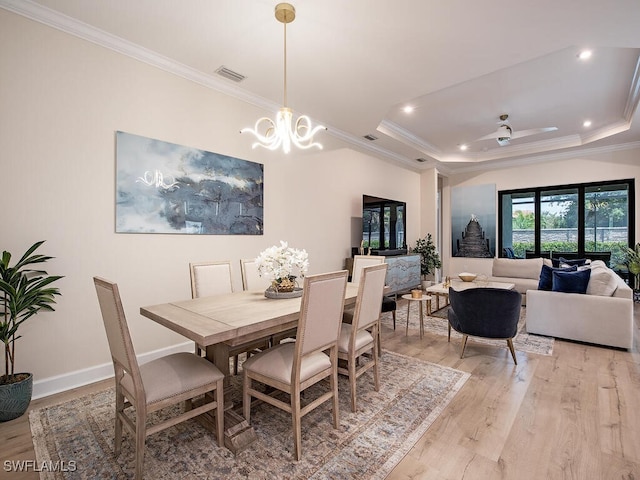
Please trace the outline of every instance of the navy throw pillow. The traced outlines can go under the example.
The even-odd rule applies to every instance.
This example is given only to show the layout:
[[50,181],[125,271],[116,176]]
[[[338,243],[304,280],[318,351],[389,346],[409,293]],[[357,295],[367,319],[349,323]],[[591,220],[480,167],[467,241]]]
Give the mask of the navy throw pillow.
[[556,292],[571,293],[585,294],[587,289],[591,272],[590,268],[585,270],[580,270],[573,272],[554,271],[552,275],[553,277],[552,284],[552,291]]
[[557,268],[561,267],[560,266],[560,259],[555,258],[551,258],[552,266],[552,267]]
[[553,271],[565,271],[569,272],[578,270],[576,266],[574,266],[563,268],[554,268],[547,265],[543,265],[541,271],[539,281],[538,290],[544,290],[551,291],[553,284]]
[[582,266],[586,265],[587,260],[586,258],[580,259],[566,259],[562,257],[560,257],[559,262],[562,264],[571,265]]

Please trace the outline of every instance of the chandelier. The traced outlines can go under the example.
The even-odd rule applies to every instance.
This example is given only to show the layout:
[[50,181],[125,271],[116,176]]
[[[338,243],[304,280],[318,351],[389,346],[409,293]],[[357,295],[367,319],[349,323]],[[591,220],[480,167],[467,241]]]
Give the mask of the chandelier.
[[277,113],[275,121],[267,117],[259,118],[256,122],[254,128],[243,128],[240,133],[248,132],[253,134],[257,140],[251,147],[261,146],[270,150],[275,150],[281,147],[285,154],[291,150],[292,143],[296,148],[305,149],[316,147],[322,149],[322,144],[313,141],[313,137],[319,130],[327,130],[324,126],[313,126],[310,118],[305,115],[299,116],[295,122],[292,109],[287,106],[287,58],[286,35],[286,26],[295,19],[295,9],[290,3],[279,3],[275,8],[275,18],[284,25],[284,98],[283,105]]

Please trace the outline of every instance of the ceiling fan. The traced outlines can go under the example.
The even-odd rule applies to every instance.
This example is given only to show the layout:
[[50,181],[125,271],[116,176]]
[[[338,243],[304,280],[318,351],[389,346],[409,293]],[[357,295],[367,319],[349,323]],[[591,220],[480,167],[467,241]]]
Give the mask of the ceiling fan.
[[491,139],[495,138],[500,146],[504,146],[508,145],[510,140],[524,137],[541,133],[553,131],[557,130],[557,127],[547,127],[530,129],[519,131],[513,131],[512,127],[509,125],[508,114],[503,114],[499,116],[498,128],[497,131],[477,139],[476,141]]

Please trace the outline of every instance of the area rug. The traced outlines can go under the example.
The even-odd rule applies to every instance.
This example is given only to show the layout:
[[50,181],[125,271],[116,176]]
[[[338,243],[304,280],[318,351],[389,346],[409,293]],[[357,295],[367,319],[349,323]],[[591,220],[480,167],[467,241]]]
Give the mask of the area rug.
[[[522,307],[518,327],[518,332],[513,342],[515,351],[545,355],[553,355],[554,338],[526,333],[526,307]],[[435,312],[430,316],[425,315],[424,324],[425,332],[443,336],[448,336],[447,306]],[[400,300],[397,305],[396,316],[396,328],[405,329],[407,320],[407,300]],[[410,310],[409,329],[419,330],[419,310],[416,305],[412,305]],[[469,337],[469,342],[475,342],[493,345],[507,348],[506,342],[502,340],[494,340],[475,337]],[[382,313],[382,325],[393,328],[393,321],[391,313]],[[451,334],[451,341],[458,344],[463,336],[452,329]]]
[[[236,456],[228,450],[217,446],[214,435],[195,421],[188,421],[148,437],[145,455],[145,479],[383,479],[397,465],[453,398],[469,377],[468,373],[383,350],[380,365],[381,384],[379,393],[374,391],[372,373],[367,373],[358,379],[358,413],[351,413],[347,378],[340,376],[340,429],[332,429],[331,402],[327,402],[302,418],[302,461],[293,461],[292,421],[289,414],[263,403],[252,408],[251,423],[256,432],[257,441]],[[125,435],[121,455],[115,459],[113,454],[114,428],[114,390],[110,389],[53,406],[31,411],[29,417],[35,450],[38,464],[73,466],[65,472],[40,472],[40,479],[83,479],[130,478],[133,474],[133,443],[130,435]],[[315,392],[308,389],[303,402],[315,398]]]

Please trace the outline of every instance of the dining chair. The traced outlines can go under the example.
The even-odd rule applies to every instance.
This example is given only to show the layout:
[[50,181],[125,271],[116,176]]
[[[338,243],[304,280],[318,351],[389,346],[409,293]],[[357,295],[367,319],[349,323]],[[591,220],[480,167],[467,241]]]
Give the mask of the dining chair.
[[[290,413],[292,417],[294,444],[294,458],[299,461],[302,455],[301,444],[301,418],[327,400],[333,400],[333,425],[336,430],[339,426],[339,417],[337,371],[338,358],[337,353],[337,346],[341,323],[348,271],[342,271],[309,276],[304,279],[297,338],[294,342],[278,344],[262,352],[252,356],[243,365],[244,378],[243,387],[243,410],[245,419],[250,423],[251,396]],[[301,405],[301,392],[325,378],[329,379],[330,390]],[[252,383],[254,381],[289,394],[289,403],[254,388]]]
[[[240,259],[243,285],[243,290],[248,291],[262,291],[267,289],[271,285],[271,281],[269,279],[260,276],[255,259]],[[285,340],[289,341],[295,338],[297,329],[296,328],[275,334],[270,337],[270,345],[278,344]]]
[[[121,453],[122,433],[123,426],[135,439],[135,479],[142,479],[143,473],[144,451],[146,437],[179,423],[215,409],[216,410],[217,440],[219,446],[224,447],[223,429],[224,425],[223,374],[210,362],[203,358],[187,352],[174,353],[151,361],[142,365],[138,364],[126,319],[117,284],[99,277],[94,277],[94,283],[111,353],[115,375],[115,437],[114,448],[116,457]],[[182,403],[187,407],[183,413],[158,423],[147,426],[148,415],[163,408]],[[134,409],[134,422],[129,414],[124,411],[130,407]],[[192,400],[203,398],[203,403],[197,407]]]
[[[189,263],[190,273],[192,298],[233,293],[233,287],[231,261],[217,261],[211,262]],[[234,375],[238,375],[239,361],[239,355],[245,352],[248,356],[257,349],[268,348],[269,344],[268,338],[233,346],[229,345],[229,357],[234,359],[233,369]],[[201,355],[204,348],[196,344],[195,350],[197,355]]]
[[271,281],[268,278],[260,276],[258,269],[258,265],[255,259],[240,259],[243,288],[244,291],[264,291],[271,285]]
[[[338,373],[347,375],[349,379],[351,404],[352,411],[356,413],[356,387],[357,379],[368,370],[373,369],[374,387],[375,391],[379,391],[378,348],[378,332],[381,309],[381,299],[383,295],[388,264],[384,263],[362,268],[353,318],[351,323],[342,323],[338,346],[338,358],[346,363],[346,367],[338,364]],[[359,361],[362,355],[370,356],[369,362]]]
[[[363,268],[373,265],[377,265],[385,263],[385,256],[355,255],[354,258],[352,270],[352,283],[359,283]],[[393,329],[396,330],[396,314],[397,304],[396,300],[386,295],[383,295],[382,300],[381,313],[390,312],[392,313],[393,325]],[[345,319],[346,323],[350,321],[350,317],[353,315],[353,311],[349,310],[346,315]],[[379,337],[378,342],[379,354],[381,354],[381,343]],[[378,333],[380,336],[380,325],[379,323]]]

